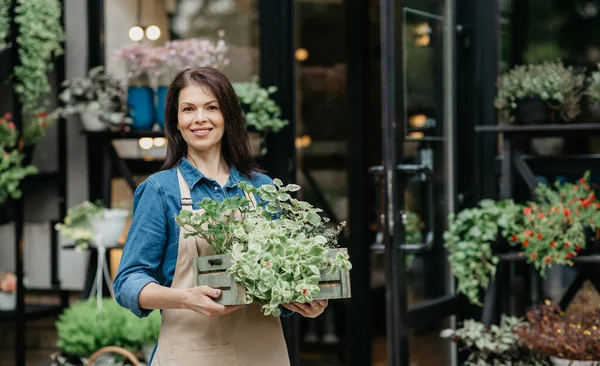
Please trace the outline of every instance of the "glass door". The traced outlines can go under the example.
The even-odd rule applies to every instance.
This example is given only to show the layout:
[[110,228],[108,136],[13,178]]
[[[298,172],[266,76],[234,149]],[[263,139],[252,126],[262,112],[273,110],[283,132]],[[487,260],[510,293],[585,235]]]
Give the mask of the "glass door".
[[452,351],[449,344],[439,338],[439,331],[451,325],[450,321],[457,308],[442,238],[447,216],[454,208],[454,80],[454,4],[452,0],[380,0],[381,90],[381,131],[382,165],[370,168],[375,180],[379,214],[378,234],[372,248],[378,255],[374,271],[383,270],[386,311],[385,348],[379,347],[379,353],[385,353],[385,364],[392,366],[425,365],[451,365],[453,361]]

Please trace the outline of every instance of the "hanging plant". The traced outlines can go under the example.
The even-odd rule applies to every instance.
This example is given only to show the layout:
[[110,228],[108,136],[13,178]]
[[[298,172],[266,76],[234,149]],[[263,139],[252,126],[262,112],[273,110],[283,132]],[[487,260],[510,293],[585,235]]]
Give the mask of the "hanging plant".
[[18,136],[15,125],[11,120],[11,114],[5,114],[0,120],[0,204],[4,203],[9,196],[15,199],[21,198],[22,193],[19,187],[21,181],[28,175],[37,173],[37,168],[33,166],[22,166],[22,162],[24,157],[22,153],[15,148]]
[[8,36],[10,32],[10,10],[11,0],[0,0],[0,52],[9,47]]
[[248,82],[233,83],[234,89],[245,111],[245,117],[248,126],[253,128],[260,133],[261,151],[261,156],[266,153],[265,139],[267,134],[271,132],[277,133],[290,122],[280,119],[281,114],[281,110],[274,100],[269,97],[278,90],[275,86],[264,88],[260,86],[258,77],[254,77]]
[[[62,43],[64,39],[64,33],[61,22],[61,3],[56,0],[40,0],[34,1],[18,0],[15,11],[16,15],[15,20],[19,27],[19,33],[17,37],[17,41],[20,63],[14,68],[15,90],[22,105],[22,113],[25,131],[29,123],[39,123],[38,114],[43,112],[47,103],[45,97],[51,90],[48,74],[53,68],[52,59],[63,53]],[[30,138],[24,140],[25,144],[35,144],[41,139],[42,135],[33,133]]]

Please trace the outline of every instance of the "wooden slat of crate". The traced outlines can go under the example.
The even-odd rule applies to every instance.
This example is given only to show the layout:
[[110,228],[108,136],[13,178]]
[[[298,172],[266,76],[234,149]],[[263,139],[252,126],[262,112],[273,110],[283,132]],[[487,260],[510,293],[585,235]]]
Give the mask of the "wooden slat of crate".
[[[224,254],[226,255],[207,256],[195,258],[194,261],[196,271],[195,282],[195,286],[205,285],[211,287],[221,289],[222,295],[216,302],[223,305],[241,305],[246,304],[246,292],[244,287],[233,280],[233,279],[226,271],[231,265],[231,254]],[[220,260],[222,264],[216,264],[214,260]]]

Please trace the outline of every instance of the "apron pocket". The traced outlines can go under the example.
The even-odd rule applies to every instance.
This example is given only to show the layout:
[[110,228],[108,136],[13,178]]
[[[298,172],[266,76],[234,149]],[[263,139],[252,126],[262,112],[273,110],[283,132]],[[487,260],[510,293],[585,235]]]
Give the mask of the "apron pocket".
[[235,347],[232,343],[227,345],[203,347],[200,348],[178,347],[174,344],[168,357],[169,361],[178,366],[236,366],[238,365]]

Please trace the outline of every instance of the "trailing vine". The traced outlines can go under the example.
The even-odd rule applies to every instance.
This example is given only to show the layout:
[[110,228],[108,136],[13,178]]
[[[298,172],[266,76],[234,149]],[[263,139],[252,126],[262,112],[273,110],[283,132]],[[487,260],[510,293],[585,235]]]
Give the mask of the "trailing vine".
[[1,51],[9,47],[8,37],[10,29],[10,10],[11,0],[0,0],[0,51]]
[[[61,6],[58,0],[41,0],[35,1],[17,0],[15,20],[19,27],[19,33],[17,37],[17,41],[20,63],[14,68],[15,84],[15,90],[22,105],[22,112],[24,125],[36,122],[35,116],[42,112],[46,104],[45,96],[51,89],[47,74],[53,69],[52,59],[63,53],[62,43],[65,38],[61,22]],[[25,141],[26,144],[38,142],[39,136]]]

